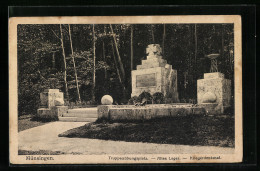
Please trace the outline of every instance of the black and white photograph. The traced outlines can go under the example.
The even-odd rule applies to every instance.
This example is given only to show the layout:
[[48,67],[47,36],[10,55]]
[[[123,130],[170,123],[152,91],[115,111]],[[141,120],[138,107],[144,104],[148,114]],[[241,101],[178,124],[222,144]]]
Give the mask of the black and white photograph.
[[229,163],[242,161],[242,83],[241,20],[240,16],[230,16],[150,16],[59,17],[22,17],[10,18],[9,25],[9,56],[10,140],[10,162],[14,164],[85,164],[98,163],[102,164],[129,163]]

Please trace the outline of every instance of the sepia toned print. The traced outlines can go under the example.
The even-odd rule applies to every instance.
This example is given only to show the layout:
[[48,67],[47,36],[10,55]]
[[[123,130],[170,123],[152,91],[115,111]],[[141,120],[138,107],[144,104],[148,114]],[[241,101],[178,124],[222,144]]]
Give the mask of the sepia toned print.
[[10,163],[15,164],[102,164],[137,163],[228,163],[241,162],[243,157],[242,138],[242,77],[241,16],[114,16],[92,17],[23,17],[9,18],[9,55],[10,139]]

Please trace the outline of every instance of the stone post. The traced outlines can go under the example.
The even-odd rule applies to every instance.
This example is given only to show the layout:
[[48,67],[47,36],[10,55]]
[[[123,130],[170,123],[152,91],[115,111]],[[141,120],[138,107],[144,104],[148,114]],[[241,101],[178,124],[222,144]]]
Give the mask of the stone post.
[[204,79],[201,79],[197,80],[197,100],[199,105],[205,107],[206,111],[210,114],[223,114],[226,108],[231,106],[231,80],[227,79],[224,78],[224,74],[219,72],[214,72],[212,73],[205,73],[204,75]]
[[37,114],[40,115],[54,115],[61,116],[62,114],[67,112],[68,108],[68,106],[64,106],[64,94],[57,89],[47,89],[43,91],[45,92],[40,93],[40,98],[41,100],[40,107],[37,111]]

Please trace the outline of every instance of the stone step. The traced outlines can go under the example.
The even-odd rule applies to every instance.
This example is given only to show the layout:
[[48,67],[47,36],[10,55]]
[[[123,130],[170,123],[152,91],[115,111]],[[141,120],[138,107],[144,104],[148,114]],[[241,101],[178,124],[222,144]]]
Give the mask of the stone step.
[[70,109],[66,112],[68,113],[72,113],[72,114],[76,113],[85,114],[97,114],[97,108],[80,108],[76,109]]
[[98,115],[96,112],[95,114],[91,113],[65,113],[61,116],[66,117],[72,117],[87,118],[97,118],[98,116]]
[[173,108],[175,107],[178,108],[178,107],[182,108],[189,107],[193,107],[193,104],[191,103],[174,103],[170,104],[149,104],[145,105],[146,107],[157,108],[157,107],[160,108],[164,108],[165,107],[170,108],[174,107]]
[[198,105],[201,107],[210,109],[214,109],[219,105],[217,103],[202,103]]
[[166,60],[159,58],[156,58],[152,59],[146,59],[141,61],[141,64],[144,65],[150,65],[156,63],[167,63]]
[[59,117],[59,121],[62,122],[94,122],[98,119],[96,118],[83,118],[79,117],[81,118],[77,117]]
[[148,65],[148,64],[137,65],[137,70],[143,69],[154,68],[161,67],[165,67],[166,63],[167,62],[164,62],[160,63],[153,63]]

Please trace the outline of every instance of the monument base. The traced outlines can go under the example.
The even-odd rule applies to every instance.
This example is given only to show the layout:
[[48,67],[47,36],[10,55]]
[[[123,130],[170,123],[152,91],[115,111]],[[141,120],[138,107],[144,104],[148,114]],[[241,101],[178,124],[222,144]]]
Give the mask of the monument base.
[[42,115],[55,116],[61,116],[68,111],[68,106],[52,106],[54,107],[46,108],[39,108],[37,111],[37,115],[41,115],[42,117]]
[[209,114],[223,114],[226,108],[230,107],[231,97],[231,80],[225,79],[223,74],[219,72],[216,72],[212,73],[205,73],[204,75],[204,79],[199,79],[197,82],[197,95],[198,105],[203,106]]
[[154,105],[137,106],[131,105],[102,105],[98,106],[98,119],[117,120],[147,120],[155,118],[168,117],[178,117],[192,115],[205,115],[206,113],[205,109],[202,107],[196,107],[191,104],[158,104]]
[[44,90],[44,92],[40,93],[41,104],[39,105],[44,106],[50,107],[53,106],[63,106],[64,104],[64,96],[62,92],[61,93],[59,89],[48,89]]
[[218,115],[225,114],[225,112],[232,106],[226,106],[220,105],[216,103],[203,103],[198,106],[201,107],[205,109],[206,113],[206,114],[213,115]]

